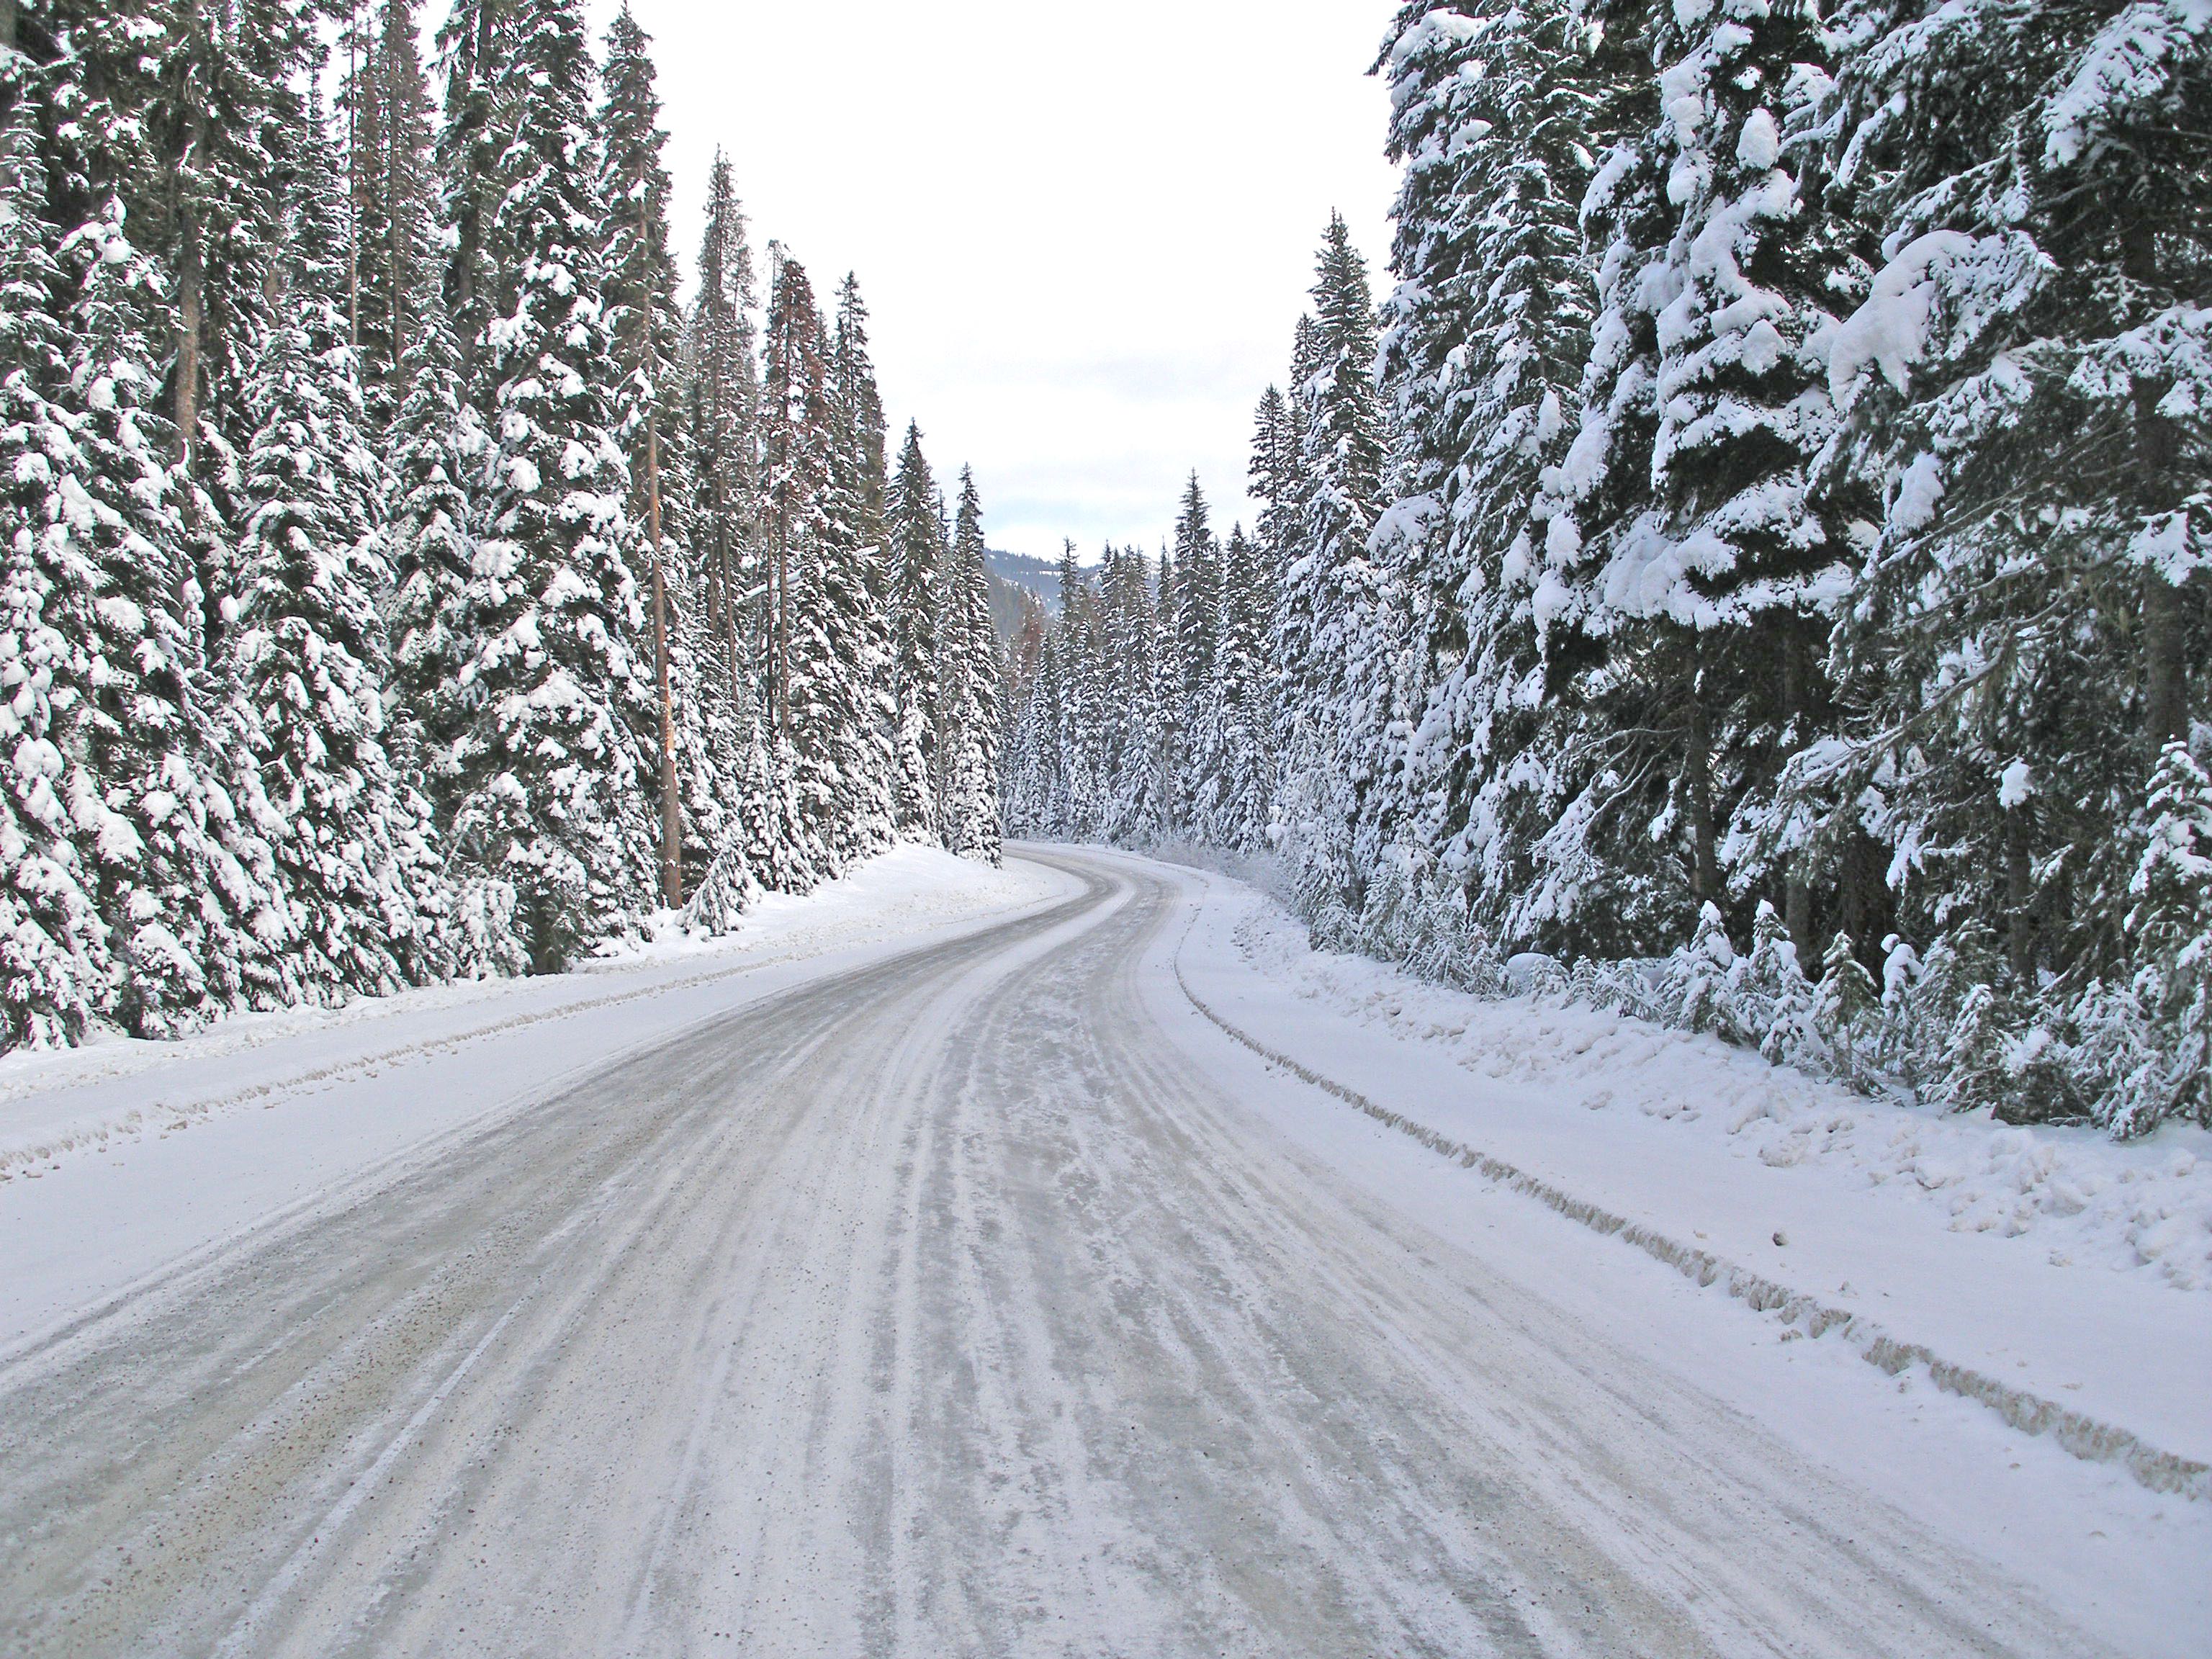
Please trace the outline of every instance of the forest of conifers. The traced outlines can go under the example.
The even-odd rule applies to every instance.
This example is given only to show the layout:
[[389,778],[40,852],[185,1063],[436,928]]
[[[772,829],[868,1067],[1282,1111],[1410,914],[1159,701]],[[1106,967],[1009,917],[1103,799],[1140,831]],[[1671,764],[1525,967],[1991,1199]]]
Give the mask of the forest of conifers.
[[594,58],[579,0],[456,0],[425,65],[415,0],[0,0],[0,469],[7,518],[0,645],[0,1046],[76,1042],[97,1025],[161,1037],[235,1010],[332,1001],[456,975],[552,969],[681,902],[692,927],[720,929],[763,887],[797,891],[903,836],[996,859],[999,653],[989,621],[980,500],[964,477],[950,511],[912,428],[892,469],[857,285],[818,298],[802,263],[770,244],[764,316],[730,163],[716,161],[688,301],[680,303],[648,40],[625,11]]
[[1387,294],[1333,222],[1282,386],[1260,401],[1249,481],[1257,517],[1222,536],[1194,478],[1170,549],[1063,565],[1060,614],[1030,613],[1006,657],[991,627],[980,498],[970,479],[941,489],[915,430],[888,434],[856,283],[820,295],[799,258],[770,243],[759,284],[731,162],[714,165],[695,266],[679,277],[649,42],[626,12],[594,51],[578,0],[459,0],[429,35],[410,0],[0,0],[0,470],[8,519],[0,620],[0,1043],[178,1034],[226,1011],[337,1000],[454,975],[552,969],[680,906],[692,927],[724,928],[762,888],[799,891],[902,836],[995,859],[1001,831],[1212,848],[1276,860],[1316,936],[1488,993],[1534,985],[1719,1035],[1861,1085],[2020,1118],[2088,1118],[2125,1134],[2212,1110],[2212,14],[2197,0],[1565,0],[1404,6],[1380,54],[1401,184]]
[[1376,64],[1392,92],[1389,154],[1402,166],[1389,291],[1378,307],[1343,224],[1331,225],[1284,385],[1261,402],[1250,471],[1258,522],[1218,540],[1194,479],[1170,550],[1110,550],[1098,569],[1064,568],[1062,614],[1030,617],[1012,663],[1006,788],[1010,830],[1278,855],[1318,943],[1372,951],[1481,992],[1534,985],[1722,1036],[1852,1083],[2015,1119],[2089,1118],[2124,1134],[2212,1112],[2212,9],[2189,0],[1465,0],[1404,6]]

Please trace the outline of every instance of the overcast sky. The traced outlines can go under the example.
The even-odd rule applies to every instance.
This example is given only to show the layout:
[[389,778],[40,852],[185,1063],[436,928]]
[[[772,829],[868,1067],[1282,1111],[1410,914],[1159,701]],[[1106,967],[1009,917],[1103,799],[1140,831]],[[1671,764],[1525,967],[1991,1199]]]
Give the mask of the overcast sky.
[[[940,477],[974,465],[993,546],[1054,557],[1070,535],[1090,560],[1105,540],[1154,545],[1170,526],[1184,477],[1194,466],[1222,521],[1250,513],[1242,492],[1251,407],[1266,384],[1280,379],[1328,211],[1342,210],[1382,291],[1394,173],[1382,155],[1388,95],[1369,69],[1394,0],[1132,0],[1103,9],[986,0],[847,0],[835,6],[749,0],[633,0],[633,12],[654,40],[676,185],[676,240],[689,265],[713,149],[728,149],[759,251],[772,236],[806,264],[825,302],[846,270],[856,270],[872,311],[876,362],[896,436],[915,417]],[[593,0],[594,37],[602,40],[618,0]]]

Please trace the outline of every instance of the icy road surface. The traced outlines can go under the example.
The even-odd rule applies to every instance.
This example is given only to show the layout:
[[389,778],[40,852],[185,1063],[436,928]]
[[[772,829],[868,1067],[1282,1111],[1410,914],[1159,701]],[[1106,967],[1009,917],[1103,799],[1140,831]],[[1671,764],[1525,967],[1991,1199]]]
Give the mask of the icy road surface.
[[204,1256],[15,1352],[0,1369],[0,1653],[64,1655],[1279,1655],[2100,1654],[2017,1583],[1322,1165],[1188,1060],[1148,997],[1179,890],[1128,862],[1056,855],[1086,890],[1041,913],[806,984],[688,1031],[481,1128],[434,1161]]

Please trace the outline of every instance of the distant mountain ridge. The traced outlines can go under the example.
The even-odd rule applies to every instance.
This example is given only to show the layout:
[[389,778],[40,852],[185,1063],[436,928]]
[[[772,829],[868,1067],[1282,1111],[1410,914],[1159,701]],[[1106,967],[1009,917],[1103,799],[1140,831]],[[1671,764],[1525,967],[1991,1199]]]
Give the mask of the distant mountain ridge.
[[1055,562],[1030,556],[987,549],[985,556],[991,611],[994,624],[1002,640],[1011,641],[1020,616],[1022,594],[1028,593],[1041,601],[1048,615],[1058,615],[1060,599],[1058,568]]
[[1060,585],[1057,562],[1030,556],[987,549],[986,568],[993,575],[1014,586],[1029,590],[1045,602],[1049,611],[1057,613],[1060,599]]

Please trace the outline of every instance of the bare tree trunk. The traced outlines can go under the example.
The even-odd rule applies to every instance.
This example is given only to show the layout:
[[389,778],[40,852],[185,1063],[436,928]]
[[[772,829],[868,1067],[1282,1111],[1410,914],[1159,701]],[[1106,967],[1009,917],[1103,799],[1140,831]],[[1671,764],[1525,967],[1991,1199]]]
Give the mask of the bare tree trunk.
[[773,651],[775,682],[775,723],[787,740],[791,735],[790,695],[788,524],[783,513],[779,509],[775,537]]
[[383,167],[386,208],[384,264],[388,308],[388,358],[383,368],[391,377],[395,403],[402,394],[397,376],[409,343],[408,313],[412,272],[407,270],[408,229],[414,198],[417,158],[406,149],[415,111],[395,94],[404,78],[390,37],[396,17],[404,15],[388,11],[374,82],[374,92],[385,108]]
[[358,359],[361,347],[361,210],[364,184],[360,139],[360,106],[362,90],[359,54],[360,0],[350,0],[346,33],[349,85],[348,132],[346,168],[348,185],[348,301],[350,349]]
[[[466,135],[458,148],[459,167],[463,172],[454,227],[455,251],[450,268],[453,276],[451,315],[463,325],[458,329],[459,345],[465,367],[473,369],[478,348],[477,321],[473,313],[477,300],[476,280],[484,233],[477,191],[483,181],[465,176],[473,162],[474,138],[484,123],[480,111],[467,111],[463,113]],[[476,37],[470,49],[469,68],[471,82],[480,82],[495,50],[495,8],[487,3],[477,9]],[[482,99],[481,87],[472,87],[470,97]]]
[[2008,813],[2005,850],[2008,956],[2014,977],[2023,988],[2032,988],[2035,957],[2033,870],[2028,825],[2025,811],[2017,806]]
[[653,598],[660,726],[660,805],[662,846],[662,878],[664,902],[673,910],[683,904],[682,821],[678,770],[657,439],[657,407],[648,410],[647,429],[647,489],[649,526],[653,553]]
[[1693,635],[1685,779],[1692,850],[1692,890],[1698,902],[1719,902],[1719,889],[1711,775],[1711,733],[1701,662],[1702,643]]
[[[1807,727],[1810,718],[1810,669],[1799,617],[1785,614],[1781,623],[1784,715],[1801,735]],[[1820,959],[1820,949],[1814,937],[1812,889],[1800,864],[1793,860],[1784,873],[1784,927],[1798,951],[1800,962],[1809,964]]]
[[718,578],[721,607],[720,626],[731,676],[731,692],[735,706],[743,710],[752,705],[747,695],[744,665],[740,651],[738,596],[736,590],[736,568],[726,541],[717,549]]
[[2142,619],[2146,697],[2145,717],[2146,734],[2154,746],[2188,737],[2190,720],[2182,592],[2156,572],[2146,569],[2143,575]]
[[176,346],[174,416],[179,431],[179,460],[187,477],[195,472],[198,450],[198,393],[204,320],[204,271],[198,248],[197,228],[188,212],[180,228],[182,249],[178,270],[179,318]]

